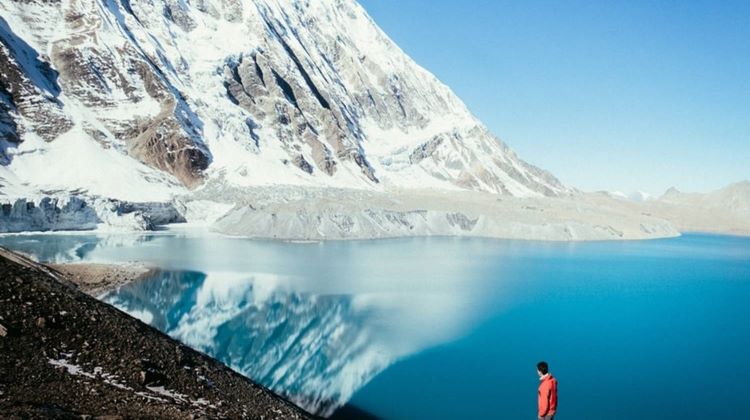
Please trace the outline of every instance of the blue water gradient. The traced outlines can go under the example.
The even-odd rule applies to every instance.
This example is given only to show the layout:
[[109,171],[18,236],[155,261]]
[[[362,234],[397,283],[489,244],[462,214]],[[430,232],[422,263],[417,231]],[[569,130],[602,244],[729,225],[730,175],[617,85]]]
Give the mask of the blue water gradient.
[[601,419],[743,418],[747,399],[742,387],[750,369],[744,365],[750,342],[750,238],[692,234],[677,238],[649,241],[569,243],[511,241],[459,238],[418,238],[354,242],[288,243],[184,234],[153,235],[21,235],[0,237],[0,245],[29,252],[46,261],[144,261],[163,269],[149,279],[122,287],[102,298],[188,344],[217,357],[235,369],[285,395],[309,409],[327,415],[346,403],[372,415],[393,419],[534,418],[537,385],[535,362],[546,359],[560,383],[559,419]]

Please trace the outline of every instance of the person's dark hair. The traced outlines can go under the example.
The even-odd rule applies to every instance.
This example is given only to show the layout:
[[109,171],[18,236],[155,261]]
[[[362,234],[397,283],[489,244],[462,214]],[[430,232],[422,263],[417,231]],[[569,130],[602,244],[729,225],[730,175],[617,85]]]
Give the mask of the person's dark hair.
[[548,372],[548,366],[547,362],[543,361],[541,361],[537,363],[537,369],[543,374],[547,374]]

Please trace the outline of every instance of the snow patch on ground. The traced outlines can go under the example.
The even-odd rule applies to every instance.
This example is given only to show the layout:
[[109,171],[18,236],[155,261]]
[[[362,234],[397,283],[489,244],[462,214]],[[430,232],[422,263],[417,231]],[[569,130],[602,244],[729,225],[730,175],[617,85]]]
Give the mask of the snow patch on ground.
[[[82,376],[90,379],[101,380],[107,384],[120,389],[132,390],[132,388],[120,382],[117,376],[106,372],[100,367],[95,367],[92,372],[88,372],[80,366],[69,362],[69,359],[65,358],[59,359],[48,358],[48,363],[56,367],[63,368],[70,375]],[[68,357],[72,356],[71,353]]]
[[167,389],[163,386],[147,386],[146,388],[153,393],[175,400],[175,401],[184,402],[188,401],[188,397],[186,395],[175,392]]

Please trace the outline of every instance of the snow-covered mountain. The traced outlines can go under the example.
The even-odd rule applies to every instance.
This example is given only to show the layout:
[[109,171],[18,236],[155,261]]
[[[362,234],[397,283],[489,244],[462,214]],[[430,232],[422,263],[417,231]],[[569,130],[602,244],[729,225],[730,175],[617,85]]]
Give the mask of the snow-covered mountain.
[[605,191],[606,194],[613,198],[622,200],[626,200],[636,202],[644,202],[655,199],[651,194],[641,191],[635,191],[630,193],[626,193],[621,191]]
[[571,191],[546,172],[523,161],[485,127],[447,87],[403,53],[354,0],[61,0],[7,0],[0,2],[0,195],[15,198],[66,192],[135,201],[163,201],[209,184],[236,187],[291,185],[390,191],[414,188],[480,191],[520,197],[565,195]]

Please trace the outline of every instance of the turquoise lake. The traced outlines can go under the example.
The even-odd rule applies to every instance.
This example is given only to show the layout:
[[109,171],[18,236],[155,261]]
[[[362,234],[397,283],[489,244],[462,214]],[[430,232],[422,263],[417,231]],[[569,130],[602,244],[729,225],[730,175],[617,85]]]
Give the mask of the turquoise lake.
[[30,253],[43,261],[144,262],[160,269],[148,278],[105,294],[101,298],[314,411],[340,418],[370,416],[391,419],[535,419],[537,378],[534,364],[545,359],[559,382],[559,419],[699,419],[744,418],[747,410],[747,357],[750,347],[750,238],[697,234],[652,241],[566,243],[456,238],[418,238],[348,242],[292,243],[236,239],[202,233],[168,232],[144,235],[47,234],[0,236],[0,245]]

